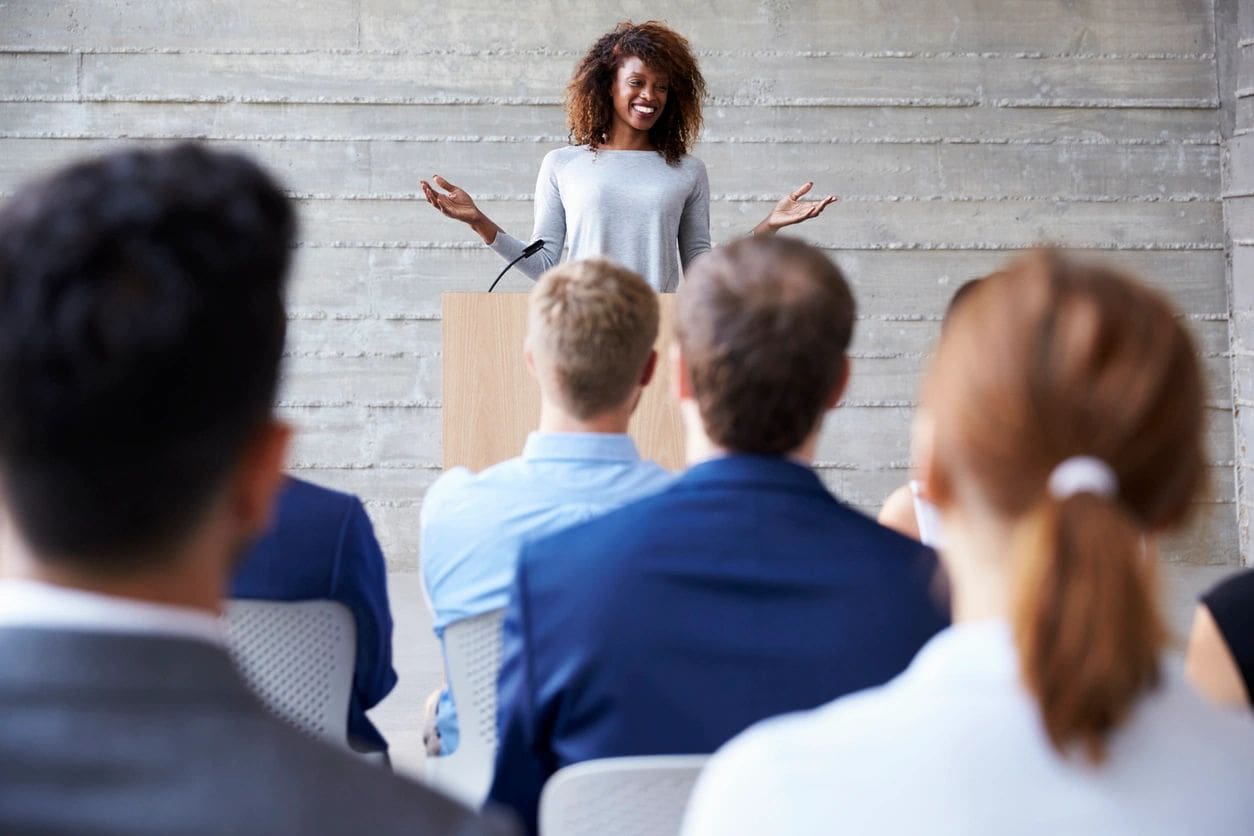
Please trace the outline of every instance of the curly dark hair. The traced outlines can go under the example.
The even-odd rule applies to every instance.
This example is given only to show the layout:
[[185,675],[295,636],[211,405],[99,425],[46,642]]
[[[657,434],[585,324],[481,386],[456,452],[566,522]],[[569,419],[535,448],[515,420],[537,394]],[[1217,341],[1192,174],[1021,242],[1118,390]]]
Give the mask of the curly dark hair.
[[638,24],[625,21],[598,39],[579,62],[567,88],[566,104],[571,142],[595,149],[604,142],[612,122],[613,112],[611,89],[619,65],[624,58],[637,57],[653,70],[669,77],[669,87],[666,105],[650,132],[650,139],[669,164],[675,165],[695,142],[702,124],[702,101],[706,93],[705,81],[687,39],[657,20]]

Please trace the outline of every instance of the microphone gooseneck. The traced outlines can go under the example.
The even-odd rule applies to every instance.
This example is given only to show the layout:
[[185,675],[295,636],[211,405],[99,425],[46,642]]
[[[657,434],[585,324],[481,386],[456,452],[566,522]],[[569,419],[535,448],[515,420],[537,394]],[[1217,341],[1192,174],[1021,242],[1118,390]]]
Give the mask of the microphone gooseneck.
[[502,269],[489,288],[488,293],[494,292],[493,291],[503,276],[516,264],[521,260],[529,257],[540,251],[544,247],[545,241],[541,239],[537,239],[525,247],[520,255],[511,261]]

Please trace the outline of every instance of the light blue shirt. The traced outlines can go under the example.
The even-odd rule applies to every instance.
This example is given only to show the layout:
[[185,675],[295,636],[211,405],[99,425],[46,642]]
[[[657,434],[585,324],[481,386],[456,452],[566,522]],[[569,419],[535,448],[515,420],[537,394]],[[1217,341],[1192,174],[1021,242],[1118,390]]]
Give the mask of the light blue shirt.
[[[524,542],[585,521],[667,487],[673,476],[655,463],[641,460],[632,439],[624,434],[531,432],[521,456],[474,473],[462,467],[446,471],[428,491],[421,510],[421,558],[424,587],[434,613],[434,632],[442,640],[444,628],[450,623],[506,606],[518,556]],[[440,698],[437,723],[443,754],[454,752],[458,737],[454,705],[447,687]]]

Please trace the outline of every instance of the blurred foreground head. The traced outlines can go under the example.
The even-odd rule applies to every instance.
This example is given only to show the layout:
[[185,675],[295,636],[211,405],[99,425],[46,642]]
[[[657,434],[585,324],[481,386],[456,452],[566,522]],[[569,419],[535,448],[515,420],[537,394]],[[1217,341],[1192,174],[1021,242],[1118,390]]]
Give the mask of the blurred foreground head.
[[154,567],[198,522],[241,467],[249,448],[269,426],[285,332],[284,283],[294,231],[293,213],[286,198],[267,175],[244,157],[183,145],[162,151],[124,151],[75,165],[24,188],[0,212],[0,488],[22,539],[41,562],[105,577]]
[[[1103,267],[1077,262],[1058,252],[1042,252],[1025,257],[981,281],[951,312],[923,389],[922,419],[916,424],[916,453],[930,496],[955,524],[1004,526],[1014,544],[999,565],[954,566],[965,558],[957,544],[947,557],[957,585],[973,572],[1010,578],[1012,618],[1023,680],[1039,702],[1048,736],[1060,751],[1079,744],[1093,761],[1101,760],[1107,735],[1126,718],[1136,697],[1156,683],[1166,631],[1158,609],[1154,560],[1146,555],[1143,537],[1182,525],[1202,485],[1205,471],[1203,381],[1192,340],[1169,303],[1159,293]],[[1075,474],[1078,456],[1081,475],[1112,477],[1109,487],[1061,486],[1059,465]]]

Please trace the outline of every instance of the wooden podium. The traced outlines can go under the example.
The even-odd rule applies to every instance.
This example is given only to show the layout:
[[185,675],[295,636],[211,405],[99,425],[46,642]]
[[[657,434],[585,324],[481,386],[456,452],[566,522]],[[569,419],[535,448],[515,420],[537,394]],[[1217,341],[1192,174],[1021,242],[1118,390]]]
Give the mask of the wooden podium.
[[[528,433],[538,428],[540,405],[539,389],[526,364],[523,347],[528,317],[528,293],[445,293],[442,297],[443,323],[443,468],[464,466],[476,471],[521,453]],[[642,456],[676,472],[684,467],[683,432],[678,407],[671,394],[668,352],[674,295],[661,293],[657,372],[645,390],[629,429]]]

